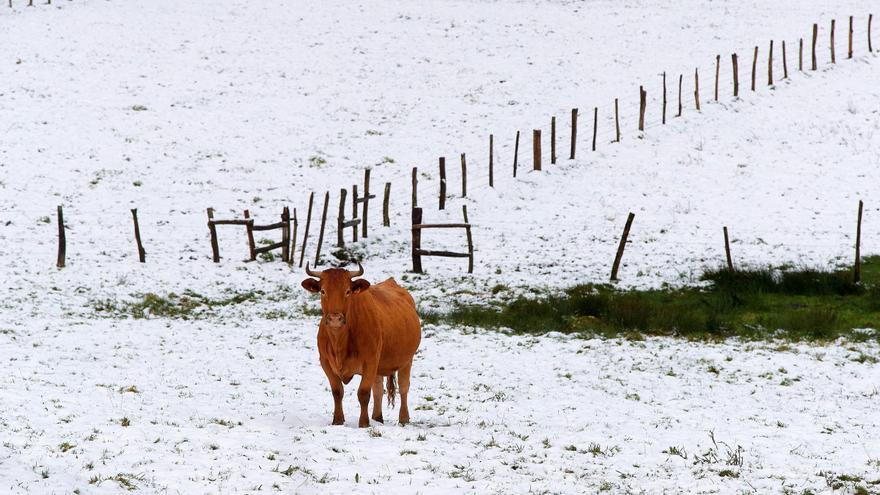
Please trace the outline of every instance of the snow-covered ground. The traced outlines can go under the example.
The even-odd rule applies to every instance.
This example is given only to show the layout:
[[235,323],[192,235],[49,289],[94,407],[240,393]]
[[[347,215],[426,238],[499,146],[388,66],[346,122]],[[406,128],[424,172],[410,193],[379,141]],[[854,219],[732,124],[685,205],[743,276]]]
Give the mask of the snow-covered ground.
[[331,428],[332,399],[316,357],[314,319],[286,321],[204,321],[40,319],[0,327],[0,354],[7,369],[0,379],[0,491],[7,493],[118,493],[122,478],[146,493],[592,493],[602,490],[623,493],[798,493],[830,491],[822,474],[880,479],[880,418],[877,413],[880,368],[869,359],[880,356],[876,344],[851,350],[845,346],[779,348],[777,344],[696,344],[664,338],[638,342],[519,337],[429,326],[414,367],[410,402],[413,424],[398,427],[395,410],[385,410],[386,423],[363,431],[356,428],[357,402],[350,383],[345,400],[348,424]]
[[[335,220],[340,187],[350,187],[371,166],[374,192],[392,182],[391,228],[381,228],[381,201],[370,204],[370,237],[359,245],[370,281],[397,276],[425,310],[584,282],[604,282],[628,211],[637,214],[621,272],[623,284],[643,287],[694,282],[702,267],[722,262],[721,226],[730,227],[736,264],[830,264],[851,261],[857,200],[866,201],[862,253],[876,254],[880,149],[880,61],[866,50],[866,23],[872,4],[862,1],[715,2],[595,1],[246,2],[239,0],[63,1],[28,7],[18,0],[0,7],[0,434],[0,491],[19,493],[119,492],[128,479],[144,492],[191,493],[270,492],[276,482],[284,492],[590,492],[605,487],[618,492],[827,491],[821,471],[879,479],[876,343],[824,347],[690,343],[661,339],[641,343],[525,338],[430,327],[415,368],[413,427],[329,428],[330,400],[312,341],[316,322],[302,310],[316,305],[299,287],[302,273],[277,262],[242,263],[247,245],[242,229],[220,228],[222,264],[211,263],[205,207],[226,218],[250,209],[260,223],[274,221],[284,204],[297,209],[301,237],[309,192],[330,194],[329,217]],[[469,277],[462,260],[425,259],[426,275],[410,275],[410,170],[418,165],[424,221],[460,220],[460,206],[467,203],[476,245],[475,274]],[[96,319],[95,308],[140,294],[186,291],[217,297],[262,291],[266,294],[198,321]],[[797,72],[797,39],[808,36],[813,22],[820,22],[819,72]],[[55,270],[55,207],[62,203],[67,223],[67,269]],[[128,209],[138,207],[148,263],[137,264]],[[437,211],[437,157],[446,156],[449,178],[447,211]],[[460,232],[429,232],[424,247],[463,249]],[[570,108],[580,108],[578,160],[567,160]],[[531,172],[531,130],[544,130],[544,172]],[[636,133],[638,85],[648,90],[648,131]],[[670,122],[661,126],[659,98],[662,71],[669,75]],[[729,53],[740,53],[740,100],[732,99]],[[559,119],[558,165],[549,165],[549,121]],[[495,134],[495,189],[487,187],[488,134]],[[613,145],[612,102],[619,97],[623,142]],[[775,39],[775,87],[766,87],[768,40]],[[846,60],[846,16],[855,16],[854,60]],[[459,153],[468,156],[468,198],[460,198]],[[829,64],[828,25],[837,18],[837,65]],[[750,92],[751,49],[760,44],[757,92]],[[712,101],[715,54],[722,55],[720,102]],[[700,68],[702,112],[693,110],[691,77]],[[515,130],[522,130],[518,179],[511,176]],[[590,152],[592,107],[599,107],[598,151]],[[684,117],[676,119],[678,73],[684,73]],[[337,234],[330,220],[322,253],[327,263]],[[782,80],[780,41],[787,40],[789,79]],[[315,213],[305,259],[315,258]],[[743,464],[725,462],[740,444]],[[688,459],[664,452],[682,448]]]

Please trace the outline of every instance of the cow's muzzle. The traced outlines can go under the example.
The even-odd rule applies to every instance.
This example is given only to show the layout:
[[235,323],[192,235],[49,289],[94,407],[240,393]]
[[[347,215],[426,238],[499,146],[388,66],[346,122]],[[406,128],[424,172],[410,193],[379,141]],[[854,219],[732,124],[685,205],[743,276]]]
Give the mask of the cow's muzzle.
[[329,327],[334,328],[338,328],[342,327],[345,323],[345,318],[344,314],[340,313],[330,313],[325,316],[325,322]]

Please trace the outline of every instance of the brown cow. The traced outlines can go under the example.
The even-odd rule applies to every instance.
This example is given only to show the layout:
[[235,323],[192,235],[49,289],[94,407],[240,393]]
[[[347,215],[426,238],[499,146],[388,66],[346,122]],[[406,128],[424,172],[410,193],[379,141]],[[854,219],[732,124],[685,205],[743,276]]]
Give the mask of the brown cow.
[[403,425],[410,421],[407,401],[412,361],[420,343],[421,333],[420,322],[412,296],[392,278],[373,286],[365,279],[352,280],[363,275],[363,268],[358,263],[359,270],[332,269],[316,272],[306,267],[306,272],[311,278],[303,280],[302,285],[309,292],[320,293],[323,316],[319,326],[317,341],[321,365],[329,381],[334,401],[333,425],[345,424],[342,406],[343,384],[348,384],[355,373],[362,376],[357,395],[361,408],[359,427],[366,427],[370,424],[367,410],[372,389],[374,404],[372,418],[383,423],[381,400],[382,396],[382,376],[387,377],[389,405],[393,405],[396,372],[399,379],[400,406],[399,421]]

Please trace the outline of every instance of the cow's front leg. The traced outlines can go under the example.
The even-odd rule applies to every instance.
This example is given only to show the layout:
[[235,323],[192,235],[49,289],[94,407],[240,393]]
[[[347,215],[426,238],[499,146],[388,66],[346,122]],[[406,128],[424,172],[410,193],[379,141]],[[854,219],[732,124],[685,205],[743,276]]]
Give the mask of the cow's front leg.
[[332,425],[344,425],[345,421],[342,405],[342,402],[344,391],[343,385],[341,380],[335,373],[326,361],[322,359],[321,365],[329,382],[334,402],[334,409]]
[[384,423],[382,410],[383,388],[383,383],[382,381],[383,377],[377,375],[374,381],[372,388],[373,406],[372,419],[381,423]]
[[369,426],[370,424],[368,412],[369,402],[373,384],[377,378],[377,369],[375,365],[371,370],[365,366],[358,389],[357,394],[361,410],[360,412],[359,427],[364,428]]

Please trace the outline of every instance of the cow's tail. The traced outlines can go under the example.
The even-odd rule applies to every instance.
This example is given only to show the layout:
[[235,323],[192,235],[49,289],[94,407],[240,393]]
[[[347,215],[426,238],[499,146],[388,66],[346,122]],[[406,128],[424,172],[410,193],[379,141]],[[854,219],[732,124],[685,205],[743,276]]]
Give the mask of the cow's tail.
[[396,380],[396,373],[392,372],[387,378],[386,382],[387,396],[388,405],[392,408],[395,406],[395,396],[397,391]]

